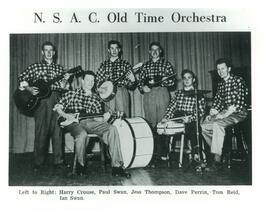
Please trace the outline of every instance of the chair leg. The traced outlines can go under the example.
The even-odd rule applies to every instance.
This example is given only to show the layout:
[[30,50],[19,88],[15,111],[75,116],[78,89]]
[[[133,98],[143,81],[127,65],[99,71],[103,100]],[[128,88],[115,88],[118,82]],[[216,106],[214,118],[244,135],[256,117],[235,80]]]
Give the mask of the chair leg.
[[75,175],[76,173],[77,157],[76,151],[74,146],[74,158],[73,163],[72,174]]
[[182,167],[183,156],[184,146],[184,134],[182,134],[181,137],[180,151],[179,160],[179,168]]
[[171,165],[171,162],[170,155],[172,151],[172,146],[174,137],[173,136],[169,136],[168,150],[167,157],[168,167],[172,166]]
[[99,144],[100,146],[101,161],[104,168],[105,170],[107,166],[106,163],[105,154],[105,150],[104,143],[100,140]]

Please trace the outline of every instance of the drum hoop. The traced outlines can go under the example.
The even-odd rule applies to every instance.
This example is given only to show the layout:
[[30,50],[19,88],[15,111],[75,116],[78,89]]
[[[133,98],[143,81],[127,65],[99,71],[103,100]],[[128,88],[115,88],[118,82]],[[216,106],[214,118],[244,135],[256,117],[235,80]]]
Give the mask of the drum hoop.
[[160,127],[157,129],[165,129],[163,128],[168,129],[180,129],[184,128],[184,126],[182,127],[170,127],[166,126],[164,127]]
[[135,158],[136,152],[136,141],[135,134],[131,125],[126,119],[123,119],[127,124],[129,126],[133,139],[133,143],[134,147],[132,156],[131,160],[129,164],[126,168],[129,168],[133,163]]
[[[153,148],[152,152],[153,154],[152,159],[154,155],[154,145],[155,147],[154,142],[155,144],[154,139],[154,132],[152,127],[148,121],[144,118],[140,116],[137,116],[142,119],[146,122],[150,129],[153,136]],[[151,161],[151,160],[150,159],[150,161]]]

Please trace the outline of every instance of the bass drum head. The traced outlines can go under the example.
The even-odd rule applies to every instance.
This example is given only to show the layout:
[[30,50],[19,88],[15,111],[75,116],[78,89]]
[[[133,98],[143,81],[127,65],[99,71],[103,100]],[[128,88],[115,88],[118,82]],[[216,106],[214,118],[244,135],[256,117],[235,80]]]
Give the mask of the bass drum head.
[[142,118],[138,117],[139,118],[121,119],[117,119],[112,123],[117,129],[119,134],[120,140],[121,151],[123,159],[124,167],[129,168],[144,167],[148,165],[152,158],[154,146],[154,143],[152,131],[148,123]]

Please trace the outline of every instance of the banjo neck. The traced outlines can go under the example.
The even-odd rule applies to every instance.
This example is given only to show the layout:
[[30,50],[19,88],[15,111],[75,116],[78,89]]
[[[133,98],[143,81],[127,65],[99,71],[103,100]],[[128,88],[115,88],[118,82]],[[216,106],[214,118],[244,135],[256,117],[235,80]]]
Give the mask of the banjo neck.
[[119,78],[113,81],[112,80],[113,85],[117,85],[115,84],[117,83],[122,80],[122,79],[126,77],[126,75],[131,74],[129,73],[133,72],[133,74],[137,74],[140,70],[140,67],[144,64],[141,62],[133,66],[132,70],[130,70],[121,75]]

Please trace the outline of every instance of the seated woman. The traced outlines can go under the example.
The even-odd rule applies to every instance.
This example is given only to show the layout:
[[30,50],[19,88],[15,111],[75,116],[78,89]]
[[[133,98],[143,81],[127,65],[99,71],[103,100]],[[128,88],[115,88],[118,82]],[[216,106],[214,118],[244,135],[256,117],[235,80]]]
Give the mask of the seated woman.
[[[185,138],[190,140],[192,148],[194,155],[195,148],[197,147],[196,126],[196,122],[197,118],[196,113],[196,98],[194,90],[197,83],[196,76],[192,71],[186,69],[181,72],[181,77],[183,80],[183,89],[178,89],[175,94],[174,98],[171,101],[162,120],[161,121],[162,123],[167,122],[171,119],[180,116],[184,116],[182,119],[185,125]],[[198,94],[198,106],[199,120],[204,115],[205,107],[205,100],[202,94]],[[161,156],[163,160],[165,155],[166,156],[168,151],[167,147],[168,140],[164,140],[167,142],[160,144],[161,148]]]

